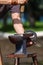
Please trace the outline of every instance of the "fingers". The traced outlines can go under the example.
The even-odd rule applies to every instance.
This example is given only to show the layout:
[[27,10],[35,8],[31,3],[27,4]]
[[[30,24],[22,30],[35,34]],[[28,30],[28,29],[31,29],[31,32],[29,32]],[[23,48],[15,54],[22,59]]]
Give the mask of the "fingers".
[[24,4],[27,3],[27,0],[16,0],[16,3],[20,4]]

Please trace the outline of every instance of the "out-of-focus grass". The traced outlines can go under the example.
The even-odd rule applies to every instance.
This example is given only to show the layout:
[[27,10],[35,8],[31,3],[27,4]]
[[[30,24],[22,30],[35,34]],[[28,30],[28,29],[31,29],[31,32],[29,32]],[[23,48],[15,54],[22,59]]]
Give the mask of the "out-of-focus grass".
[[39,65],[43,65],[43,61],[39,61]]
[[[28,62],[22,62],[18,64],[22,65],[32,65],[34,63]],[[6,63],[3,64],[5,65],[14,65],[14,64],[6,62]],[[39,61],[38,64],[39,65],[43,65],[43,61]]]
[[29,26],[29,22],[25,22],[24,25],[24,27],[26,30],[31,29],[29,30],[39,31],[43,31],[43,22],[38,21],[36,22],[35,23],[35,27],[31,27]]
[[[35,27],[30,27],[30,26],[29,22],[27,22],[23,23],[24,27],[25,30],[29,30],[38,31],[43,31],[43,22],[38,21],[35,23]],[[15,32],[13,26],[13,24],[9,23],[4,29],[3,24],[3,23],[0,22],[0,31],[5,32],[14,33]]]

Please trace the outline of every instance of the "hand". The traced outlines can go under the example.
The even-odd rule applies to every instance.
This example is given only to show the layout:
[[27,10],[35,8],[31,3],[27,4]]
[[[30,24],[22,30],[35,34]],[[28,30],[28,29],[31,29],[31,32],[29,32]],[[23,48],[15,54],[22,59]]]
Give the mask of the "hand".
[[25,4],[27,1],[28,0],[18,0],[18,4]]

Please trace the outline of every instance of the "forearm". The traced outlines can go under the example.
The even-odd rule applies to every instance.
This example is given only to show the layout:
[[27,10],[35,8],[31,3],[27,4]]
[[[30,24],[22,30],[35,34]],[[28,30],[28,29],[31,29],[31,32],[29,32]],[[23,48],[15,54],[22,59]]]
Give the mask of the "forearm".
[[0,4],[11,4],[11,0],[7,1],[9,0],[0,0]]
[[15,28],[16,33],[21,34],[25,33],[24,32],[24,28],[22,22],[21,24],[21,20],[17,19],[16,19],[12,22],[15,22],[13,24],[14,30]]
[[16,1],[17,0],[0,0],[0,4],[17,4]]

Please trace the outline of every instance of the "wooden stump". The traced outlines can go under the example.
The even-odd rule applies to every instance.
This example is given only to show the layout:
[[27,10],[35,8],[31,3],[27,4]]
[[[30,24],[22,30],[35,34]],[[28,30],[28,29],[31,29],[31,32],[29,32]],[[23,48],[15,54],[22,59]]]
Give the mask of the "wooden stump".
[[35,53],[27,53],[29,54],[24,55],[26,54],[10,54],[6,57],[10,58],[14,58],[15,59],[14,64],[15,65],[19,65],[19,62],[20,58],[26,58],[27,56],[27,58],[31,57],[33,62],[33,64],[31,65],[38,65],[37,56],[37,54]]

